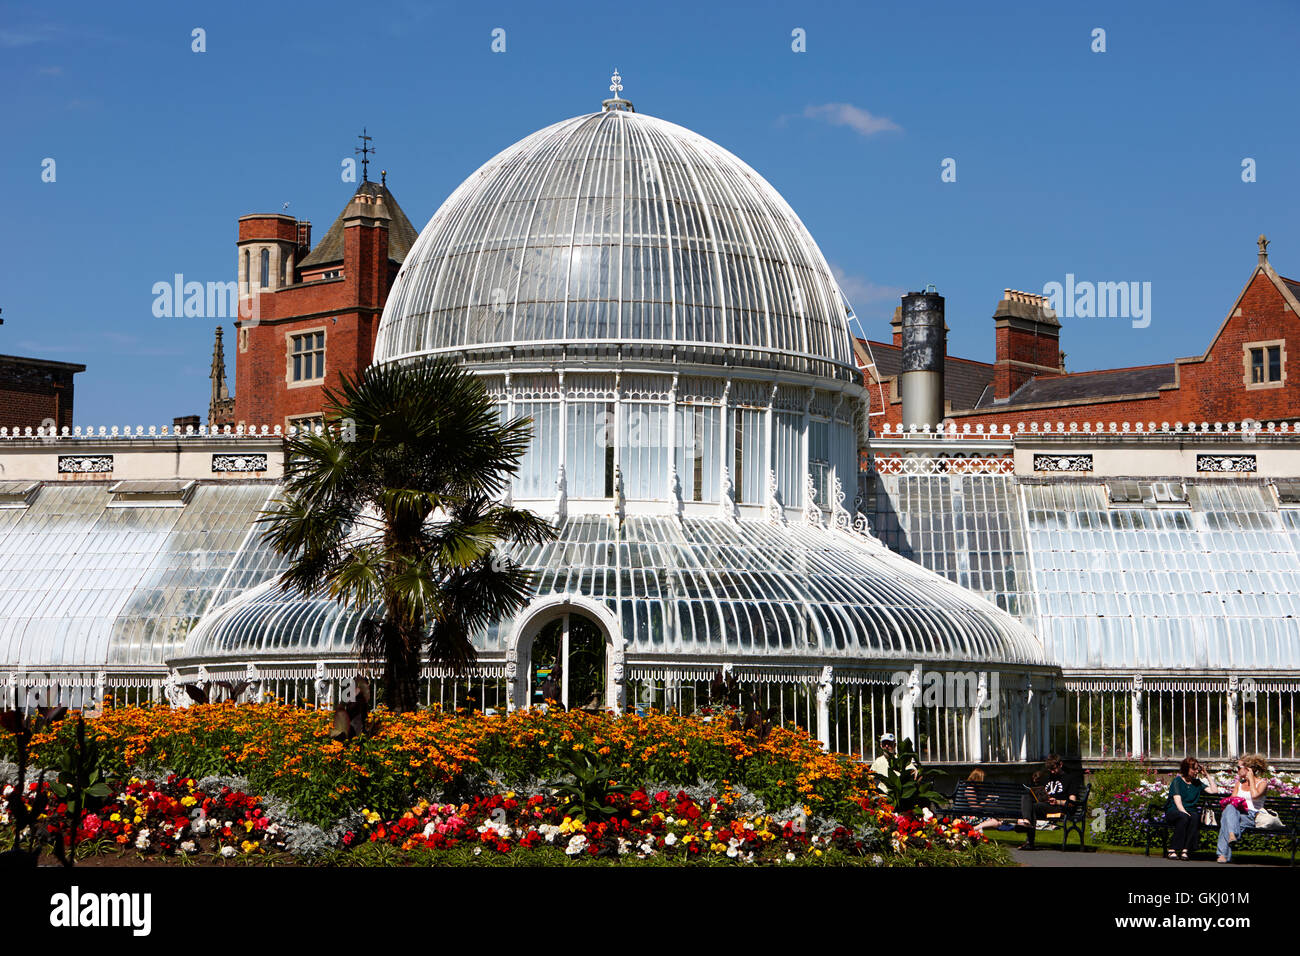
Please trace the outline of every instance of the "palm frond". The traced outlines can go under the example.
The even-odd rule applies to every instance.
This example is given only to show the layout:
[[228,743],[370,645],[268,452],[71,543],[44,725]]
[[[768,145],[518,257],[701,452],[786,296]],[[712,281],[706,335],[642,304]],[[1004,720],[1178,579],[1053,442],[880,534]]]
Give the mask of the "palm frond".
[[352,548],[346,557],[328,572],[328,586],[331,597],[361,608],[369,607],[379,602],[384,594],[386,574],[386,561],[382,548],[371,545]]

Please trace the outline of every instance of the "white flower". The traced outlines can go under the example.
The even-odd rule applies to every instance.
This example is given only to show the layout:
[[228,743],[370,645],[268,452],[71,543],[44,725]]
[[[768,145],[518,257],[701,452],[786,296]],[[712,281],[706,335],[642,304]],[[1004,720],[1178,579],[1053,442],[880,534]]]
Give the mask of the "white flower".
[[880,855],[876,854],[871,857],[871,864],[874,866],[879,866],[883,864],[883,859]]
[[139,831],[135,844],[136,848],[143,850],[148,848],[149,844],[149,840],[150,830],[146,828]]
[[739,852],[735,846],[731,846],[726,850],[726,855],[730,858],[734,858],[738,856]]
[[234,857],[237,852],[234,846],[227,845],[223,847],[220,852],[221,856],[228,858]]
[[473,848],[473,855],[477,856],[482,853],[482,849],[479,845]]
[[486,833],[490,832],[499,839],[503,840],[511,838],[514,834],[514,830],[507,824],[503,823],[499,824],[493,821],[488,821],[477,828],[479,833]]
[[618,846],[617,851],[620,856],[626,854],[630,845],[629,841],[620,837],[618,841]]
[[566,854],[571,855],[576,855],[580,853],[585,849],[587,842],[586,836],[582,834],[576,834],[570,840],[565,850]]
[[677,836],[673,833],[669,832],[664,838],[664,842],[666,846],[670,846],[674,845],[677,841]]
[[795,854],[791,851],[788,851],[785,856],[786,862],[793,862],[795,858]]
[[193,853],[197,851],[197,844],[193,841],[185,841],[180,844],[180,851],[187,853]]

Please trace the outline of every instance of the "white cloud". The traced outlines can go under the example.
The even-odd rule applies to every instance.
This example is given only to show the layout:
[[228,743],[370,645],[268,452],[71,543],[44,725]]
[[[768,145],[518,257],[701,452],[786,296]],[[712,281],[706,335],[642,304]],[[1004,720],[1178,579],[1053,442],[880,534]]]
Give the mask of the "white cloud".
[[833,276],[844,294],[861,318],[864,313],[878,311],[868,308],[874,304],[892,300],[893,304],[905,293],[904,289],[875,283],[863,277],[849,274],[842,268],[832,263],[831,268]]
[[50,40],[60,30],[57,26],[50,24],[36,24],[16,28],[8,27],[0,29],[0,47],[7,48],[17,48],[29,46]]
[[889,118],[877,116],[862,108],[846,103],[828,103],[806,106],[802,115],[806,118],[820,120],[835,125],[846,126],[863,136],[870,136],[887,131],[901,131],[901,127]]

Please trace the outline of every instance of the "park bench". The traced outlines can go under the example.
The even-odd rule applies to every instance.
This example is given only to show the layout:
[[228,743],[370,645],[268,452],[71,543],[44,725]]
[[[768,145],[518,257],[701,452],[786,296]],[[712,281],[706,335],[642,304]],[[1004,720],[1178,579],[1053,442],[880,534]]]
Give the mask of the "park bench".
[[[1297,840],[1300,835],[1300,797],[1290,797],[1265,794],[1265,808],[1278,816],[1284,826],[1280,829],[1267,830],[1254,827],[1246,827],[1240,836],[1276,838],[1288,841],[1290,845],[1290,865],[1294,867],[1297,848]],[[1161,838],[1161,855],[1167,855],[1172,825],[1166,819],[1165,804],[1161,802],[1150,805],[1145,825],[1145,854],[1149,856],[1154,836],[1158,833]],[[1217,794],[1205,794],[1202,799],[1214,800],[1210,807],[1221,822],[1222,811],[1217,804]],[[1217,830],[1217,826],[1209,827],[1202,825],[1202,830]]]
[[[979,820],[995,818],[1014,825],[1022,817],[1022,802],[1028,791],[1022,783],[986,782],[975,784],[963,781],[957,785],[948,806],[935,811],[949,817],[965,817]],[[1081,849],[1086,843],[1087,804],[1090,797],[1091,783],[1079,790],[1077,801],[1068,804],[1048,819],[1062,828],[1062,847],[1065,847],[1071,833],[1078,834]]]

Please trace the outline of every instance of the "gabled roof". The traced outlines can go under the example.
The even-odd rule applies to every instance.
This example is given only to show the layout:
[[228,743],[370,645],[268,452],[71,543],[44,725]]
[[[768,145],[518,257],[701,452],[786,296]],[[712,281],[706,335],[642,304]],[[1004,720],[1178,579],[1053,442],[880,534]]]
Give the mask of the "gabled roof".
[[[360,185],[353,197],[364,195],[382,199],[390,215],[389,232],[389,258],[399,263],[403,261],[419,234],[385,185],[366,181]],[[351,198],[323,238],[301,262],[298,268],[310,268],[343,262],[344,256],[344,222],[347,210],[351,205]]]
[[[950,356],[946,356],[944,375],[945,399],[954,410],[974,408],[993,379],[993,364]],[[901,348],[887,343],[868,341],[867,345],[874,360],[878,375],[882,379],[897,377],[901,370]]]
[[995,404],[990,394],[980,403],[981,408],[1003,408],[1014,406],[1084,400],[1097,400],[1156,392],[1161,386],[1174,384],[1176,379],[1174,363],[1158,365],[1051,375],[1040,375],[1029,380],[1013,393],[1006,402]]

